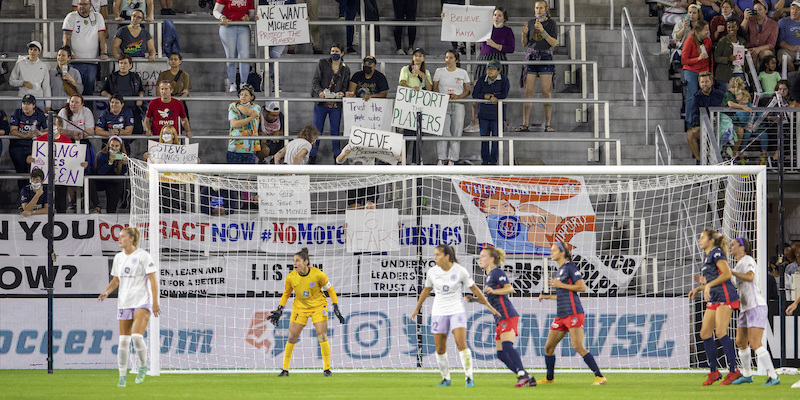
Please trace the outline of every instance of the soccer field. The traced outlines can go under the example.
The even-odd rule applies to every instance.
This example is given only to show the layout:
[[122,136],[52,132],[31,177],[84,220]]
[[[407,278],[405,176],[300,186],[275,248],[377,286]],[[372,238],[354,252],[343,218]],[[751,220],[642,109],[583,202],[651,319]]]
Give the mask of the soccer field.
[[278,378],[276,374],[164,374],[158,377],[148,377],[143,385],[134,385],[135,375],[129,374],[127,388],[116,388],[118,373],[114,370],[60,370],[49,376],[45,371],[31,371],[5,370],[0,373],[0,385],[3,399],[31,399],[52,398],[85,399],[129,398],[200,399],[383,399],[463,399],[470,397],[481,399],[492,398],[498,399],[525,396],[540,398],[623,399],[687,399],[692,398],[715,399],[800,399],[800,389],[790,389],[791,385],[797,381],[798,376],[784,376],[781,385],[774,387],[760,386],[767,377],[755,377],[755,383],[736,386],[701,386],[705,374],[669,374],[611,373],[606,375],[609,381],[608,386],[589,386],[593,379],[592,373],[557,373],[555,383],[536,387],[514,388],[515,378],[511,373],[475,373],[476,388],[463,388],[463,374],[452,373],[453,386],[441,388],[435,386],[440,380],[439,373],[337,373],[331,378],[324,378],[321,373],[293,373],[289,378]]

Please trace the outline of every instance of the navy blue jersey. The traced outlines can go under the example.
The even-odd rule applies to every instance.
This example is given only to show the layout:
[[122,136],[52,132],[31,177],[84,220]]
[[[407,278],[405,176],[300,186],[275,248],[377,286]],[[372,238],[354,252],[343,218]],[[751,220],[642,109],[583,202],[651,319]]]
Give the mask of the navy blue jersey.
[[[29,203],[33,199],[35,195],[35,191],[28,185],[21,190],[20,195],[20,211],[22,208],[22,204]],[[43,184],[43,192],[33,209],[36,210],[43,208],[44,205],[47,204],[47,185]]]
[[[729,261],[720,248],[714,248],[705,256],[702,268],[701,273],[709,283],[720,276],[720,272],[717,263],[720,260]],[[730,279],[721,284],[711,287],[710,291],[711,297],[710,303],[718,303],[732,302],[739,299],[738,293]]]
[[[500,316],[495,316],[496,322],[513,317],[518,316],[518,314],[509,299],[507,295],[486,294],[488,302],[500,313]],[[500,267],[495,267],[488,275],[485,286],[494,289],[502,289],[506,284],[510,284],[506,274]]]
[[134,118],[131,110],[123,108],[120,114],[114,114],[109,110],[105,111],[97,120],[95,126],[107,131],[111,131],[114,129],[118,129],[122,130],[128,127],[134,125]]
[[[28,132],[36,130],[43,132],[47,129],[47,117],[41,110],[35,109],[32,115],[29,116],[25,115],[21,108],[14,111],[11,116],[10,125],[12,126],[16,126],[20,132]],[[10,140],[10,148],[32,148],[32,140],[28,139],[29,140]]]
[[[584,313],[584,311],[577,292],[560,288],[556,288],[557,304],[557,318],[565,318],[571,315],[580,314]],[[556,278],[563,283],[571,285],[578,281],[584,279],[581,273],[573,262],[565,262],[558,270]]]

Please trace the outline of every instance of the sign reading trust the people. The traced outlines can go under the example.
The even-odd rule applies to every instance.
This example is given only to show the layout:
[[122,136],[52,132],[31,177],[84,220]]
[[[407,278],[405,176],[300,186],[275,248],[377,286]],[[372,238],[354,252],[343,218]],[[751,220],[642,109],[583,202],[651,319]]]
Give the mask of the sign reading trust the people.
[[310,42],[309,31],[308,17],[306,4],[297,4],[295,5],[270,5],[258,7],[257,34],[258,46],[267,46],[301,44]]

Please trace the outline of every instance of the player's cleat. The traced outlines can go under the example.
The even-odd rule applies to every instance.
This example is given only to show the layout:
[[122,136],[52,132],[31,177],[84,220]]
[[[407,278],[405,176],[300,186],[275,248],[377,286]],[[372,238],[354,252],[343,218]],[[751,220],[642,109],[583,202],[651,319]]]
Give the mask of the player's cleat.
[[778,378],[772,379],[774,378],[768,378],[768,380],[762,385],[765,386],[770,386],[779,385],[780,383],[780,379]]
[[596,376],[594,382],[593,381],[592,385],[604,385],[607,383],[607,379],[604,377]]
[[555,383],[555,379],[548,379],[546,378],[539,382],[542,384],[550,384]]
[[279,373],[278,377],[288,377],[289,375],[289,371],[284,369]]
[[720,381],[720,385],[729,385],[734,381],[740,377],[741,375],[740,371],[737,368],[736,370],[728,373],[725,378],[721,383]]
[[444,379],[436,386],[439,387],[444,387],[451,386],[451,380],[445,379]]
[[737,385],[747,383],[753,383],[753,379],[751,375],[750,377],[741,376],[740,377],[733,381],[732,383],[733,385]]
[[528,386],[530,380],[531,380],[529,376],[525,375],[526,376],[519,377],[517,383],[513,386],[516,388],[527,386]]
[[126,387],[126,383],[127,377],[125,376],[120,376],[119,379],[117,387]]
[[323,372],[323,376],[326,377],[332,377],[333,374],[332,374],[331,370],[327,369],[329,370],[324,370]]
[[471,378],[466,378],[465,385],[465,387],[469,388],[470,387],[474,387],[475,385],[474,380]]
[[144,382],[148,368],[147,366],[140,366],[136,377],[135,380],[135,384],[140,384]]
[[711,385],[716,381],[721,379],[721,374],[717,371],[711,371],[708,375],[707,381],[703,382],[703,386]]
[[537,382],[535,378],[532,376],[531,376],[529,381],[528,384],[529,387],[535,387],[537,386]]

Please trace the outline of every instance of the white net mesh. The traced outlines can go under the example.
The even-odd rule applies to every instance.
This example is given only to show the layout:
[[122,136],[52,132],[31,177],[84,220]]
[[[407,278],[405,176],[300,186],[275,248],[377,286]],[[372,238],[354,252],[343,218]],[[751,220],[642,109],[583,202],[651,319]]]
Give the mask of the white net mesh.
[[[472,168],[426,168],[436,173],[417,173],[420,169],[385,166],[387,173],[364,174],[364,169],[341,167],[341,171],[289,176],[272,166],[251,166],[246,174],[215,174],[226,166],[191,166],[207,172],[151,176],[172,181],[157,184],[159,204],[151,204],[147,165],[132,161],[132,222],[146,228],[153,217],[159,222],[158,248],[152,245],[156,236],[146,236],[143,246],[160,259],[163,315],[160,319],[161,369],[281,369],[292,299],[276,328],[265,319],[277,306],[295,253],[307,246],[311,264],[325,271],[337,293],[346,323],[330,318],[327,329],[334,368],[375,369],[435,368],[436,363],[429,325],[431,300],[427,300],[418,323],[408,321],[437,244],[449,244],[482,289],[484,277],[476,258],[483,245],[502,247],[508,255],[504,267],[516,290],[511,299],[520,315],[518,347],[526,367],[543,368],[543,348],[555,311],[555,302],[538,302],[537,295],[551,291],[546,280],[557,268],[549,259],[549,247],[555,239],[569,243],[588,290],[581,298],[586,311],[585,344],[603,368],[688,368],[706,365],[698,334],[704,302],[686,299],[702,259],[696,236],[706,228],[717,228],[730,237],[749,237],[760,259],[765,238],[757,235],[763,208],[763,167],[708,167],[679,175],[665,168],[659,173],[631,175],[618,168],[601,175],[598,167],[586,168],[586,174],[554,175],[554,168],[524,168],[513,174],[474,175]],[[503,368],[495,356],[494,319],[482,305],[467,304],[468,342],[479,368]],[[315,331],[310,320],[294,350],[291,368],[323,368]],[[584,368],[583,362],[565,339],[557,350],[559,368]],[[454,345],[450,343],[451,365],[459,365]],[[305,210],[308,216],[291,216]]]

